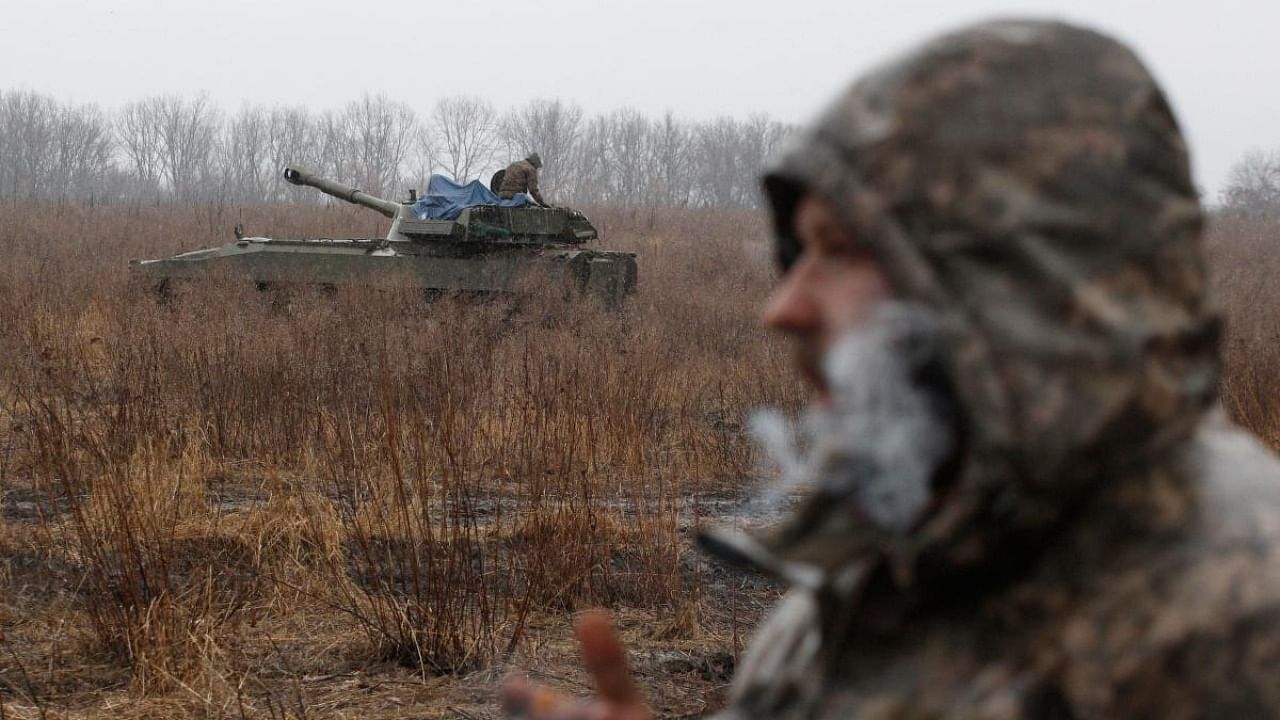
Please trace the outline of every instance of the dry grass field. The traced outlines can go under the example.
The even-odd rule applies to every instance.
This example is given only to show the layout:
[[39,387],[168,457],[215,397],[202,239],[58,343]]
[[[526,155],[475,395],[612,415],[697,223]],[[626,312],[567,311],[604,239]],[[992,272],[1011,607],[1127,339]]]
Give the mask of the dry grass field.
[[495,687],[505,671],[526,671],[569,690],[581,689],[568,628],[575,610],[600,605],[618,609],[623,631],[636,644],[638,669],[664,713],[693,715],[713,703],[744,634],[776,592],[709,567],[690,547],[691,530],[707,515],[730,519],[755,463],[740,420],[760,403],[795,407],[802,391],[787,371],[787,348],[756,327],[755,313],[771,274],[760,224],[752,213],[593,213],[610,246],[640,253],[642,290],[620,315],[586,304],[423,301],[417,293],[341,290],[334,296],[303,288],[268,294],[230,280],[187,288],[163,302],[129,279],[128,261],[226,242],[237,219],[253,233],[283,236],[386,233],[379,217],[356,208],[276,208],[237,215],[211,210],[1,206],[0,210],[0,525],[0,689],[5,717],[483,717],[495,714]]
[[[288,236],[385,233],[375,216],[355,208],[181,209],[4,205],[0,214],[0,717],[246,717],[295,718],[494,717],[496,687],[505,672],[520,671],[575,693],[586,689],[569,638],[573,612],[596,605],[616,609],[642,683],[664,716],[696,716],[714,707],[745,636],[777,589],[705,563],[691,546],[691,530],[702,522],[735,522],[758,473],[741,421],[756,406],[798,407],[804,393],[789,371],[787,347],[758,328],[755,315],[772,277],[762,222],[753,212],[591,212],[609,247],[640,253],[641,289],[622,314],[584,304],[423,302],[414,292],[263,293],[229,280],[190,288],[163,302],[130,280],[127,261],[225,242],[241,218],[252,234]],[[1275,446],[1280,443],[1280,325],[1268,309],[1280,224],[1223,220],[1209,234],[1221,296],[1231,315],[1224,396],[1231,411]]]
[[1222,217],[1213,222],[1207,235],[1207,247],[1219,300],[1227,319],[1223,348],[1225,378],[1221,392],[1224,405],[1236,420],[1259,436],[1271,447],[1280,449],[1280,215],[1266,218]]

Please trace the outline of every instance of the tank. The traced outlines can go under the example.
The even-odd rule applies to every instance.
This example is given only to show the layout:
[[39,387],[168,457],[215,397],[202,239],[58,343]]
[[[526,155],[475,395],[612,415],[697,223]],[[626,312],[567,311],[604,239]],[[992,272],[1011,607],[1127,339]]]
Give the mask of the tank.
[[567,295],[594,296],[615,309],[636,288],[637,264],[633,253],[586,248],[599,234],[583,213],[567,208],[534,206],[505,207],[501,204],[468,205],[447,220],[424,217],[423,202],[411,196],[409,202],[390,201],[292,166],[283,169],[284,179],[292,184],[312,187],[333,197],[368,208],[392,220],[386,238],[329,238],[285,239],[245,236],[237,225],[235,241],[219,247],[197,250],[162,259],[133,261],[133,268],[159,285],[231,272],[245,275],[261,287],[293,284],[383,286],[411,284],[431,293],[455,291],[468,294],[518,294],[539,287],[565,291]]

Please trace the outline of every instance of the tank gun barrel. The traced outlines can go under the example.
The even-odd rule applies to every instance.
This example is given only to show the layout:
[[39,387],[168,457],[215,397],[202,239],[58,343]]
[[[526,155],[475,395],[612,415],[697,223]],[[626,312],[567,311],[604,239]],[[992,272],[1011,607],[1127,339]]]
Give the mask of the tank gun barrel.
[[389,218],[398,218],[401,204],[371,195],[353,187],[331,180],[314,175],[304,170],[292,167],[285,167],[283,171],[284,179],[291,184],[309,186],[327,194],[345,201],[372,209]]

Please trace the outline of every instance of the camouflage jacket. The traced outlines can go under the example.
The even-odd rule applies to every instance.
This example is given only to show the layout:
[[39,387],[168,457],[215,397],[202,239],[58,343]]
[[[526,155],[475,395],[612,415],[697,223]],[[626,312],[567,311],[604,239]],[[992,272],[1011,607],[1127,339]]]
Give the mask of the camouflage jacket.
[[1014,578],[979,578],[942,589],[914,604],[890,590],[883,578],[870,578],[857,621],[848,616],[849,608],[821,590],[795,588],[758,633],[736,679],[732,707],[723,718],[863,718],[867,720],[1064,720],[1080,718],[1244,719],[1280,717],[1280,464],[1251,438],[1218,420],[1209,422],[1169,462],[1128,478],[1115,478],[1040,555],[1022,559]]
[[527,160],[520,160],[509,164],[501,183],[498,194],[504,199],[510,199],[515,193],[527,193],[540,204],[546,205],[540,192],[538,184],[538,170]]
[[726,718],[849,718],[884,719],[1280,718],[1280,462],[1215,413],[1220,322],[1209,289],[1200,236],[1202,217],[1181,132],[1157,83],[1131,50],[1106,36],[1059,23],[993,22],[943,37],[863,78],[795,139],[765,179],[784,268],[801,250],[790,236],[790,212],[803,192],[822,193],[882,265],[897,295],[930,309],[940,324],[942,374],[958,409],[962,453],[934,480],[931,505],[904,536],[866,529],[855,500],[828,493],[772,532],[718,543],[789,580],[794,588],[754,639],[737,676]]

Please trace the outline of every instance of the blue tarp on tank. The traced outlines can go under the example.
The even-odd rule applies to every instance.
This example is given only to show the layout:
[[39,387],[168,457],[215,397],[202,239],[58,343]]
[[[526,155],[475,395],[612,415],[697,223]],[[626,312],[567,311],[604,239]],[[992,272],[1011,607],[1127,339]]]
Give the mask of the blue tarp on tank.
[[451,220],[459,216],[464,209],[480,205],[498,205],[504,207],[520,207],[533,204],[531,199],[527,194],[519,193],[509,200],[502,200],[478,180],[461,185],[441,175],[433,174],[429,180],[426,192],[413,206],[413,211],[420,220]]

